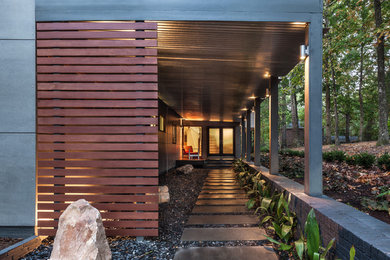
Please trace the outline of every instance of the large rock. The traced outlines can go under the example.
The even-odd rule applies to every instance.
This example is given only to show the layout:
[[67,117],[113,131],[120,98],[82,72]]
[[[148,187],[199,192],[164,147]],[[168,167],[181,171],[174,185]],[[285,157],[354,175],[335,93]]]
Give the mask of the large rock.
[[159,192],[159,203],[166,203],[170,201],[169,189],[168,186],[159,186],[158,190]]
[[188,164],[183,166],[182,166],[176,169],[177,172],[183,174],[188,174],[192,172],[194,168],[192,165]]
[[60,217],[58,228],[54,242],[53,249],[50,259],[53,260],[106,260],[111,259],[111,252],[106,237],[100,213],[97,209],[93,207],[84,199],[80,199],[67,207]]

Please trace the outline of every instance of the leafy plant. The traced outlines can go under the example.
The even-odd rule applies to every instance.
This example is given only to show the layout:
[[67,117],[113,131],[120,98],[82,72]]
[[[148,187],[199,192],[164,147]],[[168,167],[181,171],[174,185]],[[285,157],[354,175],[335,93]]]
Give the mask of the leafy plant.
[[325,161],[332,162],[337,161],[341,162],[345,160],[346,159],[346,155],[344,151],[336,150],[332,150],[334,151],[323,152],[323,158]]
[[[361,203],[362,206],[371,210],[376,211],[388,211],[390,215],[389,202],[386,200],[376,200],[365,197],[363,197]],[[390,194],[389,191],[379,195],[377,195],[381,197]]]
[[383,170],[390,170],[390,156],[386,151],[386,153],[379,157],[377,161],[377,163],[378,167],[379,167]]
[[288,156],[291,156],[304,157],[304,151],[299,151],[288,149],[284,149],[286,150],[282,150],[281,149],[280,154]]
[[317,220],[313,209],[311,209],[308,215],[305,223],[304,230],[305,238],[302,234],[300,239],[294,242],[295,250],[299,258],[300,259],[321,260],[325,260],[327,255],[329,251],[332,247],[336,239],[332,239],[325,248],[321,246],[319,228]]
[[352,244],[352,248],[351,246],[349,253],[350,257],[350,260],[354,260],[355,259],[355,255],[356,251],[355,252],[355,248]]
[[375,162],[376,158],[375,155],[374,155],[367,153],[363,152],[365,153],[360,153],[352,156],[351,160],[353,160],[353,164],[355,165],[359,165],[365,168],[369,168],[373,166]]

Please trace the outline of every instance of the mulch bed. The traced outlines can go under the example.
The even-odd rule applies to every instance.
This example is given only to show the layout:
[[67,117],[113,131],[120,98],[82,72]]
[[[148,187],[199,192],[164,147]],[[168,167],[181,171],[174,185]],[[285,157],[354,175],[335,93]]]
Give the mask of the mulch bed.
[[[143,241],[138,241],[133,237],[122,237],[108,238],[109,243],[112,253],[112,259],[173,259],[176,250],[180,245],[180,239],[186,222],[195,204],[202,187],[208,171],[204,169],[195,169],[192,173],[185,175],[179,175],[174,170],[160,176],[159,181],[159,185],[166,185],[169,187],[170,199],[169,203],[160,204],[159,217],[159,238],[147,238]],[[53,238],[47,238],[39,248],[26,256],[23,259],[29,260],[48,259],[51,253]]]
[[14,244],[23,240],[22,238],[14,238],[0,237],[0,250],[2,250]]
[[[362,200],[368,199],[375,200],[378,194],[390,186],[390,172],[382,170],[375,166],[369,169],[365,169],[361,167],[349,165],[344,162],[340,163],[336,162],[323,162],[323,180],[324,194],[338,201],[345,203],[376,218],[389,224],[390,224],[390,214],[386,211],[372,210],[367,207],[362,205]],[[285,176],[303,185],[304,165],[304,158],[289,156],[280,156],[280,173]],[[264,156],[263,161],[263,165],[268,166],[268,160],[267,156]]]
[[[324,153],[326,151],[341,150],[345,152],[349,155],[357,154],[358,153],[364,152],[372,154],[379,156],[385,153],[390,153],[390,145],[378,146],[376,145],[376,141],[366,141],[368,142],[348,143],[340,144],[339,146],[331,145],[323,145],[323,149]],[[297,148],[293,148],[292,150],[298,150],[303,151],[305,147],[301,147]]]

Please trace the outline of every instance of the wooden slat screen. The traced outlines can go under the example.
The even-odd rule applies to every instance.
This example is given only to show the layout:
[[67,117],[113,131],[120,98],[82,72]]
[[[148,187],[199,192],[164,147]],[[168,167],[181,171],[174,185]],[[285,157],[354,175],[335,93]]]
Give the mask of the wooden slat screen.
[[158,140],[157,129],[158,117],[157,56],[157,22],[130,22],[51,22],[37,23],[37,149],[38,235],[55,235],[58,219],[62,211],[73,201],[84,198],[101,211],[108,236],[158,236]]

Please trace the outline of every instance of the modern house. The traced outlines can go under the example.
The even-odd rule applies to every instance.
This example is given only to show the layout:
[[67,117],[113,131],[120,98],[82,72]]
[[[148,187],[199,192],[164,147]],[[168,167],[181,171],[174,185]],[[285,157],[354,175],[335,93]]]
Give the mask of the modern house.
[[246,130],[251,128],[250,112],[255,111],[254,164],[260,165],[260,105],[269,95],[271,173],[278,173],[278,78],[285,75],[299,62],[305,62],[305,193],[311,196],[322,195],[322,119],[322,0],[253,0],[163,1],[151,0],[135,1],[111,0],[2,0],[0,7],[0,235],[11,232],[25,234],[54,235],[59,216],[69,203],[83,197],[101,211],[108,235],[158,236],[158,175],[176,166],[176,160],[189,159],[188,149],[199,156],[200,160],[232,158],[251,160],[251,137]]

